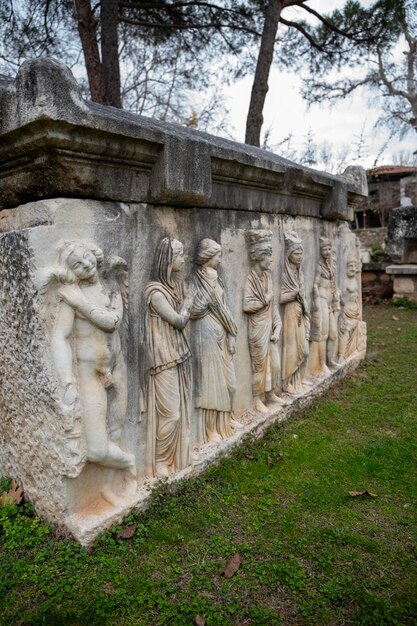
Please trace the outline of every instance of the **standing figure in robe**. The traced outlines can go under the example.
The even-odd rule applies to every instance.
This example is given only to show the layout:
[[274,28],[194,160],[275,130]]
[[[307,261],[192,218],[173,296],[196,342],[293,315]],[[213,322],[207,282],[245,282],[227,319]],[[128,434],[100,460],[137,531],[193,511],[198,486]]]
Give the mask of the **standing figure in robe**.
[[361,271],[360,262],[354,257],[349,257],[347,263],[347,278],[341,300],[342,310],[339,320],[339,327],[338,331],[339,339],[338,353],[339,361],[342,363],[351,356],[358,350],[360,339],[360,332],[361,310],[359,289],[356,274]]
[[270,268],[272,257],[272,232],[268,230],[248,230],[246,236],[252,266],[252,270],[246,280],[244,291],[243,311],[249,315],[248,330],[249,347],[252,367],[252,390],[255,409],[262,413],[270,412],[263,402],[280,402],[275,392],[279,380],[280,366],[280,358],[277,343],[280,335],[282,324],[274,298]]
[[195,426],[195,440],[196,446],[208,442],[216,442],[233,434],[232,412],[236,383],[233,356],[235,352],[235,340],[237,333],[237,327],[226,304],[223,283],[218,276],[217,270],[221,262],[222,249],[217,242],[206,238],[199,242],[196,258],[197,269],[194,274],[195,298],[190,317],[194,320],[193,330],[195,365],[195,405],[197,409],[197,422]]
[[308,356],[308,345],[310,325],[310,319],[305,298],[304,285],[304,278],[301,266],[303,255],[302,241],[294,230],[285,234],[285,261],[281,287],[280,302],[284,307],[283,332],[283,349],[282,368],[283,390],[290,394],[296,394],[303,391],[302,380],[304,375],[303,368]]
[[184,330],[189,319],[193,298],[192,294],[184,295],[183,285],[173,280],[172,274],[180,271],[184,263],[184,251],[182,243],[170,237],[166,237],[161,242],[157,251],[157,262],[155,270],[155,279],[145,287],[146,313],[145,327],[147,348],[146,353],[147,408],[148,422],[148,450],[150,451],[153,476],[164,477],[187,467],[190,463],[190,416],[192,379],[191,378],[191,354]]
[[311,325],[310,341],[315,342],[315,360],[310,353],[310,368],[312,376],[322,376],[330,373],[329,367],[336,367],[337,322],[337,313],[340,308],[340,294],[336,284],[336,264],[330,240],[326,237],[320,237],[320,259],[318,263],[313,288],[313,305]]

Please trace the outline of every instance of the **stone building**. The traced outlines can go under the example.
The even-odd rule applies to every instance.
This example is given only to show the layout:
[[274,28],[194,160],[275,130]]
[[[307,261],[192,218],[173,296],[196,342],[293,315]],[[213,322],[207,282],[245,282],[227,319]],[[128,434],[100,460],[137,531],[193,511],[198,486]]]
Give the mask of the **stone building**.
[[367,171],[369,197],[355,212],[355,226],[359,229],[372,229],[381,227],[387,228],[390,210],[402,206],[417,205],[417,166],[387,165],[374,168]]

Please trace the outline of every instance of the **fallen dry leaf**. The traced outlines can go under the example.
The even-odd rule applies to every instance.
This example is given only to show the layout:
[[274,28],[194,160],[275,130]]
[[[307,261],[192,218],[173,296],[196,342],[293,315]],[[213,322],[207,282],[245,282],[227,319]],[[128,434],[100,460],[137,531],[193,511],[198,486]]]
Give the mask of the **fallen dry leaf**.
[[350,491],[348,492],[351,497],[369,497],[373,498],[377,497],[377,494],[374,494],[366,490],[364,491],[359,492],[357,491]]
[[229,561],[226,566],[220,573],[222,575],[229,579],[237,572],[241,564],[241,558],[239,554],[240,553],[236,553]]
[[137,526],[138,525],[134,524],[125,528],[120,531],[119,532],[117,536],[119,538],[126,539],[130,539],[135,533]]
[[18,504],[22,501],[24,491],[23,486],[18,483],[13,478],[11,482],[11,487],[8,492],[3,492],[0,496],[0,506],[6,504],[10,504],[14,502]]
[[204,617],[200,614],[198,614],[195,619],[195,625],[198,626],[205,626],[206,622]]
[[269,465],[273,465],[276,462],[282,461],[283,460],[283,456],[282,453],[279,453],[275,456],[277,457],[268,456],[267,464]]
[[392,320],[397,321],[399,321],[399,318],[395,315],[393,315],[392,318]]

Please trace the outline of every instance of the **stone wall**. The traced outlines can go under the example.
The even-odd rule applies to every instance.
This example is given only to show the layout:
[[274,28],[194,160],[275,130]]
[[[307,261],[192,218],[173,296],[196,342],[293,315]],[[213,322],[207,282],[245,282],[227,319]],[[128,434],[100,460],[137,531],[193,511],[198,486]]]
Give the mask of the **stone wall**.
[[377,245],[381,247],[386,243],[387,233],[387,227],[380,227],[378,228],[356,229],[355,233],[359,240],[362,249],[371,252],[374,245]]
[[366,195],[366,179],[362,170],[352,167],[339,177],[302,167],[267,152],[194,131],[83,101],[70,71],[52,59],[24,63],[15,80],[0,84],[0,163],[3,185],[0,194],[0,295],[4,304],[0,316],[1,362],[1,428],[0,473],[18,478],[42,515],[70,531],[85,544],[134,506],[145,506],[151,489],[161,477],[176,480],[200,471],[250,433],[261,433],[274,419],[283,419],[351,372],[365,353],[366,327],[362,321],[359,246],[348,225],[356,205]]
[[393,295],[393,280],[390,275],[386,273],[386,268],[389,263],[375,263],[371,262],[362,264],[362,293],[363,301],[367,303],[377,303],[384,299],[390,299]]

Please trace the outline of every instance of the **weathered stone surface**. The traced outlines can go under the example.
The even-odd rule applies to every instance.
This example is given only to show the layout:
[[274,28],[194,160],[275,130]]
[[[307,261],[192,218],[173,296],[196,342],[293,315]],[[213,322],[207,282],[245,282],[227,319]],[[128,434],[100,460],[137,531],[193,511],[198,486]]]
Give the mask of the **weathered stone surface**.
[[25,63],[14,82],[0,81],[1,132],[0,169],[3,179],[0,219],[0,375],[2,383],[0,393],[0,473],[18,478],[40,514],[87,544],[134,506],[144,507],[160,476],[173,480],[199,472],[251,432],[259,434],[275,419],[284,419],[355,368],[366,348],[366,325],[362,322],[359,247],[347,224],[352,206],[364,192],[362,175],[355,170],[346,179],[304,168],[258,149],[83,101],[70,71],[51,59]]
[[400,265],[391,265],[387,266],[385,270],[388,274],[401,275],[417,275],[417,265],[409,264],[402,264]]
[[396,295],[409,295],[415,293],[415,280],[412,278],[394,275],[394,291]]
[[387,236],[388,244],[388,252],[394,262],[400,264],[417,263],[417,207],[413,206],[394,208],[390,213]]

